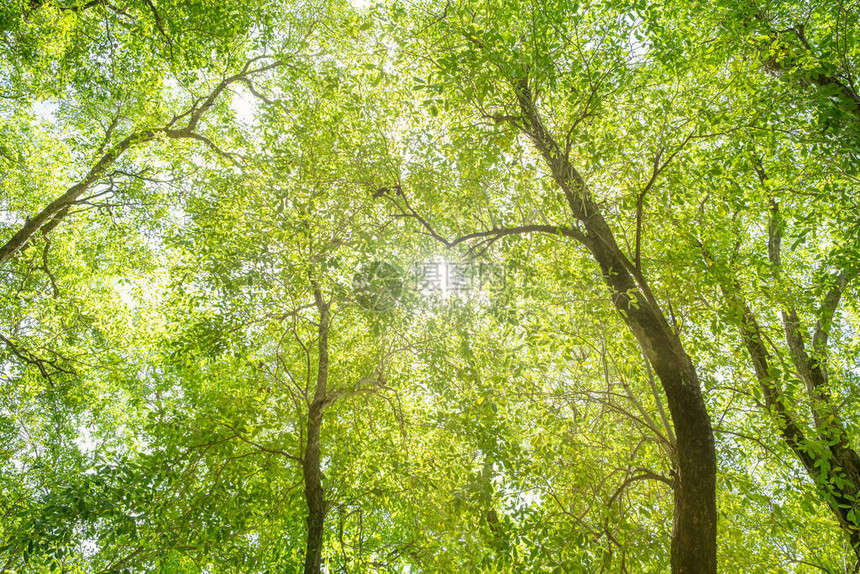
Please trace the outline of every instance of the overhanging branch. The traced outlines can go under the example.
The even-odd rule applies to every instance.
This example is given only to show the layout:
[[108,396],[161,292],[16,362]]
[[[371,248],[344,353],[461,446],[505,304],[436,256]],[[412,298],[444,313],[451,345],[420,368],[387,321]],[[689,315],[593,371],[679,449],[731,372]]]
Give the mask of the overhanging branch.
[[394,217],[410,218],[418,221],[426,234],[450,249],[464,243],[470,243],[469,253],[480,247],[485,249],[499,239],[509,236],[539,233],[569,237],[584,243],[586,239],[585,235],[580,230],[566,226],[534,224],[493,229],[466,234],[450,240],[446,238],[435,229],[410,203],[403,191],[401,185],[393,187],[394,194],[390,188],[382,188],[373,193],[374,198],[386,197],[398,210]]

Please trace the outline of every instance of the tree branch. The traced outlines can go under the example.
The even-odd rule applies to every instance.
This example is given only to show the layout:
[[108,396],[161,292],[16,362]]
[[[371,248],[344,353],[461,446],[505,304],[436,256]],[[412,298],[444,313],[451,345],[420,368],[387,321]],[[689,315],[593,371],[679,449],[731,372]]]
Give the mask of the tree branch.
[[[74,185],[34,216],[26,220],[25,224],[0,248],[0,265],[7,261],[25,246],[40,229],[44,228],[51,222],[49,229],[57,225],[66,215],[70,206],[105,174],[110,167],[128,150],[150,141],[160,134],[173,139],[191,138],[211,144],[209,140],[195,131],[204,114],[211,108],[222,93],[233,83],[283,65],[281,59],[254,69],[250,68],[255,62],[268,57],[260,56],[247,61],[241,71],[224,79],[212,90],[206,99],[197,102],[183,114],[174,117],[166,126],[155,128],[146,128],[129,135],[102,155],[80,182]],[[180,118],[188,118],[186,126],[180,128],[172,128]]]
[[840,302],[843,293],[848,285],[858,274],[858,266],[855,265],[851,267],[842,269],[837,279],[836,283],[825,295],[817,313],[818,319],[814,328],[812,343],[814,352],[823,357],[826,351],[827,343],[834,316]]
[[691,141],[695,134],[695,129],[689,133],[689,134],[668,157],[664,163],[660,163],[664,148],[660,148],[655,156],[653,164],[652,174],[649,180],[637,196],[636,213],[636,231],[635,242],[634,265],[635,269],[641,271],[641,260],[640,256],[641,240],[641,232],[643,216],[644,202],[646,195],[650,192],[660,175],[673,160],[682,149]]
[[663,483],[674,489],[674,481],[670,478],[665,476],[643,468],[634,469],[640,471],[640,474],[633,475],[626,478],[611,497],[606,506],[612,506],[616,499],[622,494],[625,489],[635,482],[645,480],[655,480]]
[[[24,363],[36,367],[40,373],[48,382],[52,387],[55,386],[53,376],[59,374],[75,374],[73,370],[61,367],[54,361],[38,357],[32,353],[15,345],[10,339],[0,333],[0,339],[7,347],[11,353]],[[51,367],[55,372],[49,372],[47,367]]]
[[[765,404],[774,418],[783,438],[802,463],[807,472],[815,479],[820,475],[820,468],[815,466],[815,461],[808,449],[808,441],[799,421],[789,409],[778,380],[771,367],[772,357],[765,344],[760,327],[754,314],[747,304],[737,281],[718,275],[719,285],[730,311],[739,318],[738,330],[752,362],[754,371],[765,400]],[[714,269],[714,260],[708,249],[699,242],[697,242],[710,269]]]
[[586,241],[585,235],[577,229],[564,226],[536,224],[493,229],[471,233],[449,240],[436,231],[434,227],[419,213],[410,204],[400,185],[393,186],[396,193],[392,196],[390,188],[381,188],[374,192],[373,197],[385,197],[400,211],[394,217],[405,217],[415,219],[424,228],[425,233],[450,249],[460,244],[480,240],[470,247],[470,252],[479,246],[486,246],[506,236],[519,235],[534,233],[543,233],[558,236],[570,237],[582,242]]
[[265,447],[245,437],[231,425],[222,422],[221,424],[235,433],[233,438],[237,438],[243,442],[263,452],[280,455],[297,462],[301,462],[300,458],[292,454],[282,450]]

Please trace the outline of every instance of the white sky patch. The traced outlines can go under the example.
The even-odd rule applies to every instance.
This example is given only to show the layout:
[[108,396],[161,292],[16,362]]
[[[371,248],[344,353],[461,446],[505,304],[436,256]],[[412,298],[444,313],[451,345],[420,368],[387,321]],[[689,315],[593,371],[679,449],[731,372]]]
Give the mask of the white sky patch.
[[80,543],[79,547],[82,557],[85,559],[94,557],[100,550],[99,541],[95,538],[86,538]]
[[6,382],[11,381],[12,377],[14,373],[14,364],[10,361],[3,361],[0,365],[0,381]]
[[22,225],[26,222],[25,218],[5,209],[4,208],[3,204],[0,204],[0,225],[6,225],[4,226],[14,227]]
[[259,109],[257,98],[252,94],[245,90],[235,92],[231,101],[230,106],[236,117],[239,122],[246,125],[254,125],[256,122],[257,113]]
[[118,277],[113,280],[112,285],[119,298],[126,308],[133,312],[137,310],[141,304],[153,304],[158,302],[166,291],[165,283],[167,278],[162,269],[153,272],[125,277]]
[[446,296],[451,292],[448,271],[450,263],[446,258],[434,258],[421,262],[416,269],[416,276],[418,289],[425,295],[436,293]]
[[446,299],[453,295],[471,290],[469,273],[470,269],[468,265],[454,262],[442,257],[436,257],[421,262],[414,269],[417,289],[425,296],[440,295]]
[[117,282],[114,287],[124,305],[131,309],[137,308],[137,300],[134,294],[134,284]]
[[519,505],[527,507],[540,506],[543,502],[543,498],[540,493],[530,490],[524,491],[513,496],[515,500]]
[[59,109],[58,103],[49,101],[38,101],[33,104],[32,109],[34,115],[41,121],[51,124],[56,123],[56,114]]
[[95,439],[92,434],[90,427],[83,425],[78,428],[78,435],[73,441],[82,453],[89,454],[95,451],[97,444]]
[[634,61],[642,61],[651,48],[650,42],[646,35],[645,24],[644,20],[633,14],[629,14],[625,19],[625,23],[631,28],[628,37],[628,42],[629,52]]

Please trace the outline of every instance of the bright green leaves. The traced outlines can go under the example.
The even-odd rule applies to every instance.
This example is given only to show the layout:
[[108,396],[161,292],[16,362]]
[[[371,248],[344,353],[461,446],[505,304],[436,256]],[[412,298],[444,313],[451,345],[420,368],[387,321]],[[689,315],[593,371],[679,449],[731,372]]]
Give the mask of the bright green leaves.
[[[330,384],[321,437],[323,481],[328,506],[324,554],[331,571],[600,571],[666,571],[675,437],[657,383],[609,301],[598,271],[565,233],[511,236],[446,252],[420,221],[395,207],[408,205],[444,239],[513,226],[581,227],[527,134],[516,95],[526,81],[549,131],[583,177],[632,267],[648,276],[651,290],[696,362],[716,424],[720,466],[720,556],[725,570],[764,571],[790,560],[836,571],[843,558],[833,508],[857,525],[853,480],[828,449],[855,435],[859,313],[853,278],[858,264],[856,102],[846,90],[858,55],[854,7],[777,3],[759,15],[736,3],[467,2],[421,6],[309,3],[136,0],[124,3],[14,2],[0,9],[0,162],[4,239],[81,177],[118,141],[148,128],[180,127],[223,78],[237,72],[249,57],[281,57],[283,65],[230,85],[202,115],[192,140],[176,141],[163,134],[114,160],[90,190],[4,267],[0,312],[3,390],[0,396],[0,515],[0,564],[32,571],[294,571],[302,564],[306,523],[301,468],[310,399],[318,367],[314,286],[333,301]],[[826,325],[829,347],[809,351],[811,368],[827,368],[826,390],[837,405],[816,422],[807,386],[788,351],[780,311],[793,305],[807,333]],[[406,285],[417,266],[441,260],[504,270],[497,285],[466,295],[427,296]],[[755,377],[741,338],[745,316],[728,285],[758,319],[770,360],[764,388]],[[790,420],[804,428],[814,481],[779,437]],[[782,253],[779,267],[768,253],[771,206],[779,206]],[[840,288],[841,304],[823,311],[820,303]],[[778,403],[763,405],[777,387]]]

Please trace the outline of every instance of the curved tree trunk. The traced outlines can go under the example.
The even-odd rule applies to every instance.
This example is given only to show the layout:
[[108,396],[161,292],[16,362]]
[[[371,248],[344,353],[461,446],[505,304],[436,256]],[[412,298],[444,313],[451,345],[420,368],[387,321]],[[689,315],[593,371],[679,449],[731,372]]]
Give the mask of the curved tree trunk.
[[[677,439],[677,474],[674,489],[674,517],[671,556],[672,573],[693,573],[716,572],[716,460],[712,426],[704,402],[696,372],[678,337],[670,329],[661,310],[643,296],[631,274],[624,269],[623,263],[613,252],[618,249],[589,233],[587,246],[600,266],[604,280],[611,290],[613,302],[642,347],[665,391]],[[597,216],[601,224],[605,225],[601,217]]]
[[524,129],[548,165],[556,182],[564,193],[573,215],[585,231],[576,237],[589,251],[601,270],[604,282],[610,288],[613,303],[638,341],[659,379],[666,395],[677,438],[677,473],[674,489],[674,517],[671,552],[672,573],[709,574],[717,571],[716,546],[716,459],[713,432],[694,367],[680,340],[668,323],[638,266],[633,264],[621,251],[603,215],[592,199],[584,181],[550,133],[544,127],[527,80],[523,79],[515,86]]
[[674,484],[674,514],[671,555],[672,572],[676,574],[715,574],[717,569],[716,458],[713,431],[694,366],[681,341],[668,323],[639,266],[638,246],[634,264],[620,249],[610,228],[579,173],[570,162],[569,158],[543,124],[526,77],[514,83],[521,116],[502,116],[496,121],[507,121],[529,137],[545,161],[564,196],[578,226],[530,225],[471,233],[449,241],[434,230],[430,223],[412,208],[398,184],[393,195],[388,187],[377,190],[375,197],[384,195],[398,207],[404,216],[414,218],[427,230],[428,234],[449,247],[474,239],[485,240],[530,233],[547,233],[573,238],[586,247],[601,270],[604,282],[610,290],[613,303],[636,338],[663,387],[673,422],[676,439],[677,460]]

